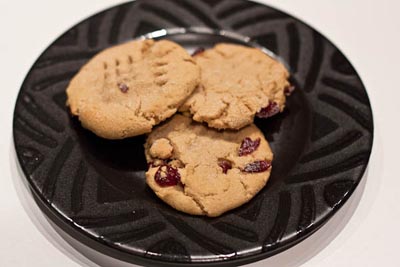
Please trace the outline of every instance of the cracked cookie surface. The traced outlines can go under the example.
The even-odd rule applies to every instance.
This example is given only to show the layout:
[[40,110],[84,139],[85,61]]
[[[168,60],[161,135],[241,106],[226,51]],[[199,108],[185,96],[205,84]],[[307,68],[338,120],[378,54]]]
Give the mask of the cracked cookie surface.
[[201,81],[199,86],[187,101],[181,106],[180,111],[191,113],[194,120],[207,123],[209,127],[220,129],[239,129],[252,123],[256,114],[264,118],[274,115],[272,112],[266,113],[265,111],[268,106],[272,104],[278,107],[276,113],[283,111],[285,104],[285,89],[291,88],[288,80],[289,74],[285,67],[281,63],[270,57],[258,49],[238,45],[221,43],[223,44],[217,44],[214,48],[196,53],[193,57],[201,69]]
[[202,215],[213,217],[240,206],[255,196],[265,185],[270,175],[273,155],[271,150],[261,131],[253,124],[238,131],[219,131],[211,129],[200,123],[194,122],[188,117],[177,114],[169,121],[155,129],[148,137],[145,146],[145,152],[149,167],[146,173],[146,182],[159,198],[177,210],[194,215]]
[[95,56],[86,64],[80,70],[71,81],[67,89],[68,104],[73,115],[78,116],[83,126],[101,137],[109,139],[120,139],[150,132],[153,126],[173,115],[186,98],[191,94],[199,82],[200,76],[199,68],[188,53],[180,46],[170,41],[139,40],[141,41],[132,41],[106,49]]

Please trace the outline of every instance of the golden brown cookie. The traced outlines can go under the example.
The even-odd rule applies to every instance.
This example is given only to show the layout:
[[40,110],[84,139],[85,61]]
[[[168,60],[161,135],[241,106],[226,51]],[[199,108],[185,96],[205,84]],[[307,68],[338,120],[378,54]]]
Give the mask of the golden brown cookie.
[[72,80],[67,88],[68,104],[73,115],[78,116],[83,126],[101,137],[109,139],[120,139],[150,132],[153,126],[173,115],[186,98],[191,94],[199,82],[200,72],[199,68],[188,53],[181,47],[175,43],[164,40],[156,42],[152,40],[142,40],[138,41],[132,41],[106,49],[98,54],[85,65]]
[[189,112],[193,115],[193,119],[200,122],[205,122],[211,127],[219,129],[239,129],[252,123],[255,115],[265,118],[273,115],[283,110],[285,105],[285,89],[290,87],[288,80],[289,73],[281,63],[273,59],[258,49],[232,44],[218,44],[214,48],[195,54],[194,58],[201,69],[201,81],[200,85],[192,95],[179,110],[183,112]]
[[253,124],[238,131],[225,131],[221,132],[207,127],[202,124],[194,122],[188,117],[176,114],[172,119],[154,130],[149,136],[145,145],[146,158],[149,164],[149,169],[146,173],[146,182],[157,195],[162,200],[177,210],[194,215],[203,215],[214,217],[242,205],[247,202],[264,187],[270,175],[273,155],[270,148],[261,131]]

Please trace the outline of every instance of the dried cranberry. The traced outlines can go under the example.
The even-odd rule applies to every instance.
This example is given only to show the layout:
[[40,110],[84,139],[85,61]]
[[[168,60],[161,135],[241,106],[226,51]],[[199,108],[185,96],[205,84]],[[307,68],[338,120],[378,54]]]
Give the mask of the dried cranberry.
[[295,89],[296,88],[292,85],[288,85],[290,86],[285,87],[284,92],[286,96],[290,96],[293,92]]
[[279,105],[275,102],[270,102],[269,105],[261,109],[256,115],[257,117],[262,118],[267,118],[275,115],[279,113],[280,111]]
[[192,54],[192,56],[195,56],[200,54],[204,52],[206,50],[202,47],[200,47],[196,49]]
[[219,159],[218,161],[218,165],[222,168],[223,173],[226,174],[229,169],[232,169],[232,163],[228,160],[223,159]]
[[260,142],[260,138],[255,139],[254,141],[248,137],[246,137],[242,142],[240,147],[239,150],[239,156],[244,156],[250,154],[256,150],[259,146]]
[[128,93],[126,92],[130,89],[129,88],[126,84],[122,83],[118,83],[118,86],[121,91],[121,92],[126,93]]
[[179,183],[181,178],[179,173],[177,169],[172,167],[168,165],[161,165],[155,174],[155,180],[159,186],[173,186],[178,184]]
[[271,163],[264,160],[260,160],[262,161],[256,161],[248,164],[244,167],[243,171],[245,172],[254,173],[263,172],[267,170],[271,167]]

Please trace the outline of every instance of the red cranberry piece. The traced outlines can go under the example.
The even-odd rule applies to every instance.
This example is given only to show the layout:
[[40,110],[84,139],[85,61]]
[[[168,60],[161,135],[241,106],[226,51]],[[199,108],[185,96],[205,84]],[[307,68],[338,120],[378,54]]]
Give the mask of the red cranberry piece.
[[118,86],[122,93],[128,93],[126,92],[130,89],[129,88],[126,84],[122,83],[118,83]]
[[262,118],[267,118],[275,115],[279,113],[280,111],[279,105],[275,102],[270,102],[269,105],[261,109],[256,115],[257,117]]
[[260,138],[255,139],[254,141],[252,140],[248,137],[246,137],[242,142],[240,147],[239,150],[239,156],[244,156],[250,154],[256,150],[259,146],[260,142]]
[[293,92],[295,90],[295,86],[291,85],[290,85],[286,87],[285,86],[284,92],[286,96],[290,96]]
[[191,56],[195,56],[200,54],[204,52],[206,50],[202,47],[197,48],[194,52],[193,52]]
[[168,165],[161,165],[155,174],[155,180],[159,186],[172,186],[177,185],[180,181],[181,178],[179,173],[177,169]]
[[222,168],[223,173],[226,174],[229,169],[232,169],[232,163],[228,160],[223,159],[219,159],[218,161],[218,165]]
[[267,171],[271,166],[271,163],[264,160],[260,160],[262,161],[257,161],[250,163],[245,166],[243,170],[244,172],[255,173]]

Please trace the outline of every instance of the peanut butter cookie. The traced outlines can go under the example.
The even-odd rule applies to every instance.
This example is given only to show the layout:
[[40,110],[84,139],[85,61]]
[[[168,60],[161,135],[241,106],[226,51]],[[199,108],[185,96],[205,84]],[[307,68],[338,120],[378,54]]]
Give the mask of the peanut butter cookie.
[[78,116],[83,126],[101,137],[109,139],[120,139],[150,132],[153,126],[173,115],[186,98],[191,94],[199,82],[200,76],[199,68],[188,53],[180,46],[170,41],[164,40],[158,42],[151,40],[141,40],[139,41],[132,41],[106,49],[98,54],[87,63],[81,69],[71,81],[67,89],[68,103],[72,114]]
[[149,136],[145,145],[145,152],[149,167],[146,173],[146,182],[159,198],[177,210],[190,214],[214,217],[244,204],[256,195],[265,185],[270,175],[273,155],[270,148],[261,131],[253,124],[236,131],[219,131],[211,129],[200,123],[195,122],[186,116],[175,115],[172,119],[154,130]]
[[195,53],[194,58],[201,69],[201,81],[199,86],[196,90],[180,109],[180,111],[192,114],[194,120],[207,123],[209,127],[220,129],[239,129],[252,123],[255,115],[264,118],[269,117],[283,111],[285,104],[285,90],[290,91],[291,87],[288,81],[289,74],[283,64],[265,54],[261,50],[233,44],[218,44],[214,48],[200,52]]

